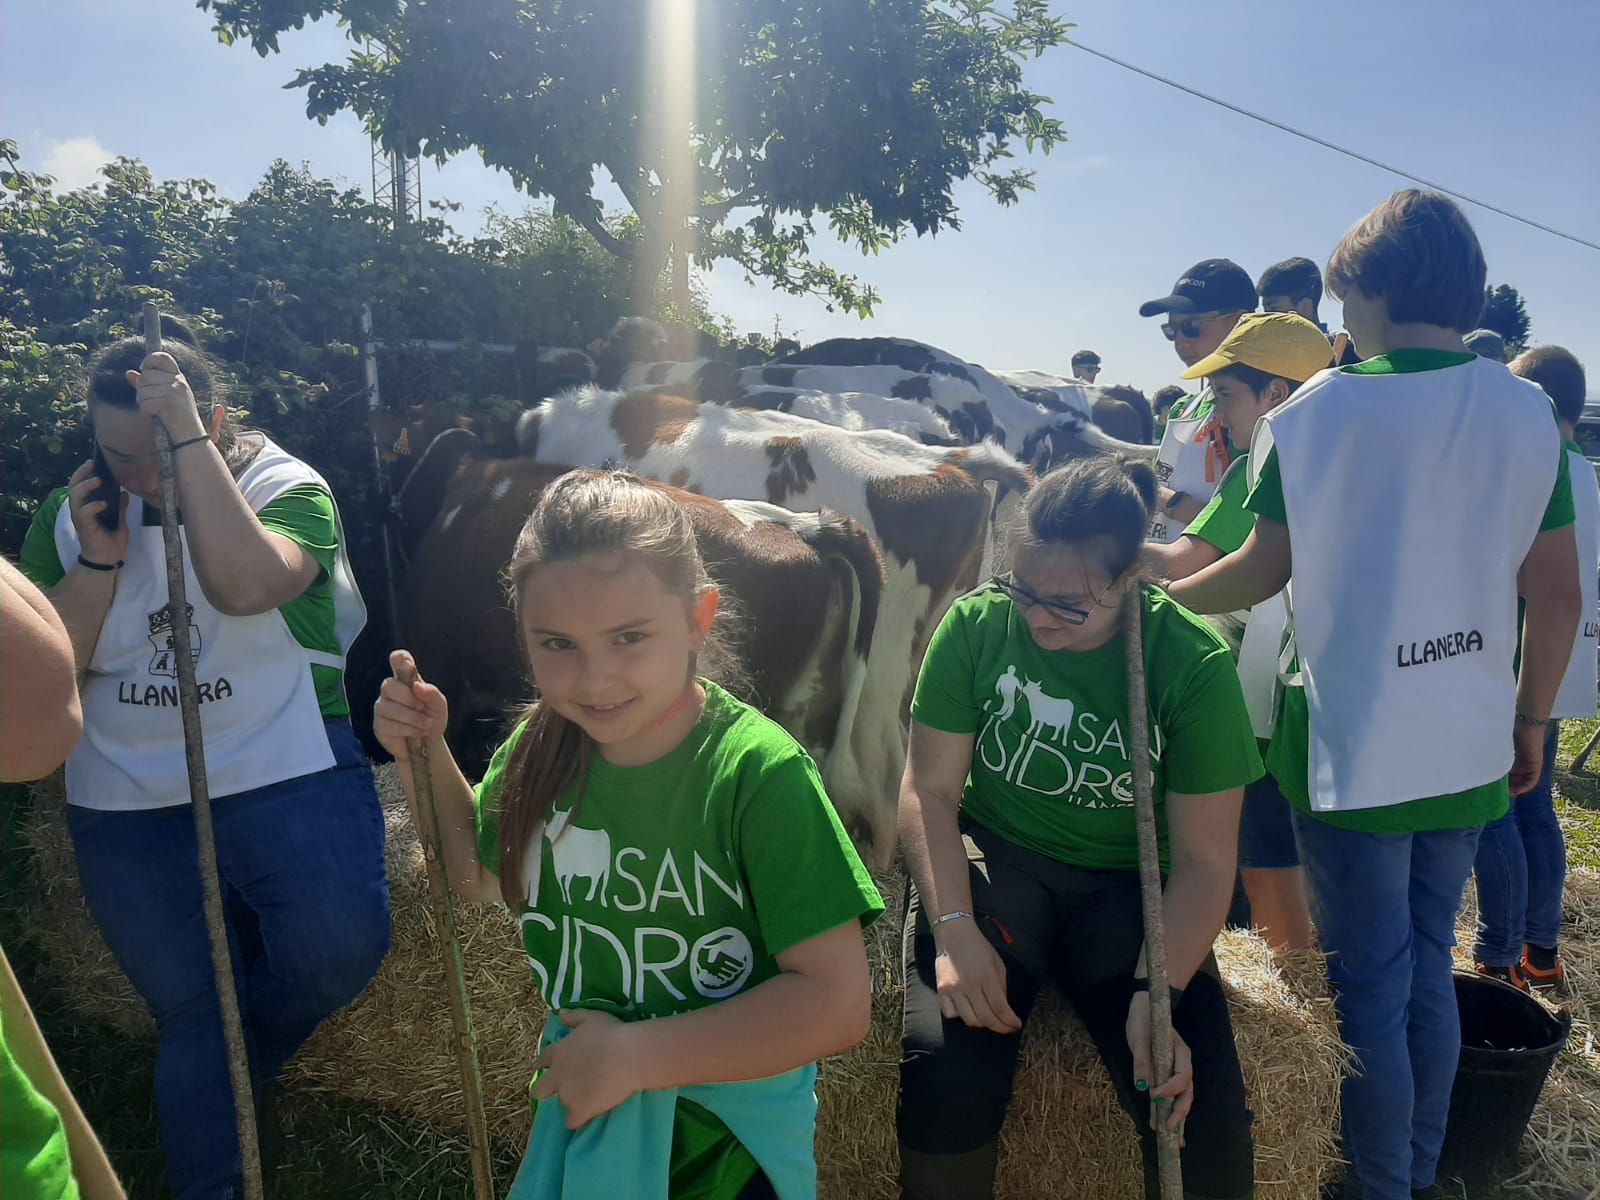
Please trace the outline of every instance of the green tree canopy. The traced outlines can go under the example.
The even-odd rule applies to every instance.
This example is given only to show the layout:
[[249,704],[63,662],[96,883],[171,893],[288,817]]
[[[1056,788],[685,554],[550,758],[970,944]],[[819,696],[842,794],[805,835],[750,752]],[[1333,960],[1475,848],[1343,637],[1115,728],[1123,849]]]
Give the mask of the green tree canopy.
[[1484,312],[1480,320],[1480,327],[1496,331],[1504,338],[1509,354],[1516,355],[1526,349],[1531,331],[1531,321],[1527,313],[1524,301],[1517,289],[1509,285],[1501,284],[1486,287]]
[[[633,262],[634,309],[646,312],[673,247],[704,265],[727,258],[791,294],[813,294],[865,316],[876,299],[871,289],[811,256],[819,221],[862,252],[875,253],[904,236],[960,228],[954,185],[971,178],[1003,205],[1033,187],[1031,171],[1008,163],[1016,144],[1047,151],[1066,137],[1059,121],[1043,114],[1049,100],[1022,85],[1022,63],[1064,40],[1069,26],[1049,14],[1048,0],[723,0],[687,5],[695,26],[680,38],[649,23],[673,5],[536,0],[199,0],[224,42],[246,39],[262,56],[279,50],[279,34],[326,15],[342,21],[353,43],[346,61],[305,67],[291,83],[306,89],[308,115],[323,121],[345,109],[358,115],[388,148],[441,160],[471,148],[532,196],[547,196],[615,255]],[[638,221],[639,237],[618,236],[601,218],[600,171],[615,182]],[[694,89],[682,129],[664,129],[678,89]]]

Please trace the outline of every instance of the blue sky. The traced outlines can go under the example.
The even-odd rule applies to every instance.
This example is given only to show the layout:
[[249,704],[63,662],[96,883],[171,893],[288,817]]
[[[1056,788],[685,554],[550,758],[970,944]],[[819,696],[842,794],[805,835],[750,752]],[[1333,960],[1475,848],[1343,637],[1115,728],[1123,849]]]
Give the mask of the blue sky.
[[[989,366],[1065,371],[1072,350],[1093,346],[1106,362],[1105,382],[1132,382],[1149,390],[1173,381],[1180,364],[1137,304],[1165,292],[1186,266],[1205,256],[1231,256],[1255,276],[1270,262],[1299,253],[1322,261],[1347,226],[1403,181],[1063,47],[1029,66],[1030,85],[1053,98],[1071,141],[1036,162],[1038,191],[1001,210],[974,188],[961,190],[965,228],[862,260],[840,247],[829,260],[864,277],[882,292],[878,317],[867,323],[744,282],[722,268],[708,279],[713,303],[742,329],[771,329],[774,319],[806,339],[875,332],[917,337]],[[1339,5],[1233,0],[1186,6],[1154,0],[1087,0],[1056,6],[1084,43],[1590,240],[1600,241],[1600,23],[1593,0],[1526,0],[1513,6],[1474,0],[1343,0]],[[189,0],[0,0],[0,132],[20,142],[26,164],[83,185],[107,155],[139,156],[161,177],[203,176],[241,197],[277,156],[365,187],[370,183],[368,140],[348,115],[321,126],[305,118],[302,93],[281,89],[297,68],[343,55],[343,36],[329,24],[284,37],[284,54],[262,60],[245,46],[221,47]],[[1600,254],[1468,206],[1488,258],[1490,281],[1514,283],[1527,299],[1535,341],[1563,343],[1584,359],[1600,393]],[[471,156],[424,170],[424,196],[461,202],[454,224],[470,230],[487,204],[516,209],[527,201]],[[1337,327],[1337,305],[1325,304],[1323,318]]]

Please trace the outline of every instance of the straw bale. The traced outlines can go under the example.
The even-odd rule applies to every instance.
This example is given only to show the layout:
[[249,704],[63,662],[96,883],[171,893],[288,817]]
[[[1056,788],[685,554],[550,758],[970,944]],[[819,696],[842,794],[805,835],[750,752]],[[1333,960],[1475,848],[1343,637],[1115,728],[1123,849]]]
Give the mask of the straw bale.
[[[383,1106],[430,1127],[461,1127],[459,1082],[449,1048],[450,1021],[427,913],[422,859],[391,769],[382,769],[395,932],[393,949],[375,980],[352,1006],[324,1024],[288,1068],[293,1086],[329,1092]],[[1281,964],[1253,934],[1225,933],[1217,947],[1256,1119],[1258,1196],[1275,1200],[1310,1200],[1333,1165],[1339,1068],[1343,1058],[1315,954]],[[1002,1200],[1041,1196],[1142,1197],[1134,1135],[1084,1030],[1047,992],[1029,1025],[1015,1100],[1007,1124],[998,1193]],[[819,1078],[818,1160],[823,1196],[863,1200],[896,1195],[894,1119],[900,1016],[900,879],[883,880],[890,910],[868,935],[875,1004],[872,1032],[863,1046],[824,1063]],[[528,1127],[527,1086],[542,1013],[513,923],[501,906],[459,904],[457,909],[493,1134],[520,1143]],[[58,800],[37,807],[29,835],[49,900],[35,909],[33,924],[73,1007],[134,1033],[130,1008],[148,1025],[148,1017],[94,932],[82,906]]]
[[60,771],[33,785],[33,808],[23,832],[32,860],[30,865],[31,887],[22,899],[20,916],[24,927],[46,956],[46,978],[57,999],[84,1016],[107,1024],[131,1039],[154,1041],[156,1034],[154,1019],[115,959],[87,910],[79,879],[75,855],[66,826],[64,776]]
[[[1333,1145],[1337,1122],[1339,1069],[1346,1056],[1337,1038],[1318,955],[1301,953],[1279,964],[1259,936],[1229,931],[1217,940],[1217,958],[1228,989],[1238,1046],[1255,1115],[1257,1195],[1265,1200],[1313,1199],[1337,1162]],[[1134,1127],[1121,1109],[1085,1029],[1047,988],[1028,1023],[1013,1103],[1006,1123],[997,1195],[1000,1199],[1144,1196]],[[874,976],[874,1019],[868,1040],[853,1052],[824,1062],[819,1079],[818,1161],[823,1196],[895,1197],[896,1148],[893,1123],[898,1074],[900,1014],[900,911],[905,887],[900,879],[881,880],[890,911],[869,933],[869,958]]]

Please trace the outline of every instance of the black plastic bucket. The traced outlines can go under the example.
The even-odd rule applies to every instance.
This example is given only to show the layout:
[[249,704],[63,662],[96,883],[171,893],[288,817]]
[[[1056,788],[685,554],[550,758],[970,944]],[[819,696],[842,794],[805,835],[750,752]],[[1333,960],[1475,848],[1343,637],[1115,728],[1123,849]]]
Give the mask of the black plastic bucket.
[[1459,1178],[1470,1185],[1484,1185],[1515,1173],[1522,1139],[1553,1062],[1565,1044],[1573,1024],[1570,1013],[1553,1013],[1531,996],[1502,981],[1474,973],[1456,971],[1453,979],[1461,1022],[1462,1050],[1451,1098],[1446,1136],[1439,1168],[1439,1178]]

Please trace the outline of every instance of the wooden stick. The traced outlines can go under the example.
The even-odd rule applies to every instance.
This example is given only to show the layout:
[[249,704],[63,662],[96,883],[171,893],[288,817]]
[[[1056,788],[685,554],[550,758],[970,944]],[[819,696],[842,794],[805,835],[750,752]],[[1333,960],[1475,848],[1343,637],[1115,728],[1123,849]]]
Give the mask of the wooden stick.
[[[1150,996],[1154,1089],[1170,1078],[1174,1036],[1164,937],[1164,900],[1152,787],[1148,709],[1142,630],[1142,584],[1138,584],[1125,597],[1123,619],[1131,735],[1131,754],[1140,866],[1141,895]],[[1152,1108],[1157,1120],[1156,1137],[1161,1200],[1182,1200],[1183,1194],[1178,1136],[1168,1129],[1162,1102],[1152,1096]]]
[[[408,739],[409,762],[418,816],[418,831],[427,870],[429,909],[439,936],[439,947],[450,1004],[453,1028],[453,1048],[461,1078],[475,1188],[476,1200],[495,1200],[483,1086],[479,1066],[460,942],[456,927],[453,898],[442,856],[439,819],[433,796],[429,747],[426,739]],[[409,686],[418,678],[414,668],[401,681]]]
[[[160,475],[160,506],[169,597],[168,612],[177,678],[190,795],[195,827],[205,917],[227,1053],[246,1200],[261,1200],[263,1189],[252,1085],[236,992],[217,863],[189,618],[172,444],[167,428],[157,419],[153,423]],[[162,350],[159,308],[152,300],[142,308],[146,355]]]
[[1596,731],[1572,762],[1569,770],[1569,774],[1577,774],[1582,772],[1592,754],[1600,743],[1600,727]]

